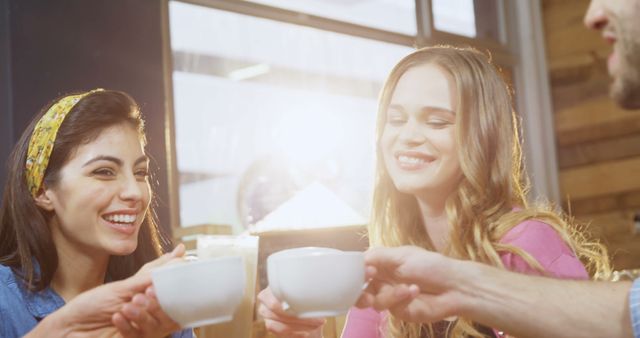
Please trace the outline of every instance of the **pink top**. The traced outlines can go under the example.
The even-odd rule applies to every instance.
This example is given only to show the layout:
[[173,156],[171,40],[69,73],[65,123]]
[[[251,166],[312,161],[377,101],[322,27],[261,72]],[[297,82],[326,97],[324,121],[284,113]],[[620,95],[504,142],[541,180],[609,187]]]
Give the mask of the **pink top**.
[[[545,269],[549,276],[566,279],[588,279],[589,275],[581,262],[574,255],[571,250],[552,227],[544,222],[533,220],[529,220],[519,224],[512,229],[502,238],[500,242],[518,247],[529,253]],[[383,338],[383,333],[381,329],[385,315],[372,309],[359,309],[354,307],[349,311],[342,338]],[[541,275],[538,271],[531,267],[520,256],[510,253],[502,253],[501,258],[507,269],[513,271],[533,275]]]

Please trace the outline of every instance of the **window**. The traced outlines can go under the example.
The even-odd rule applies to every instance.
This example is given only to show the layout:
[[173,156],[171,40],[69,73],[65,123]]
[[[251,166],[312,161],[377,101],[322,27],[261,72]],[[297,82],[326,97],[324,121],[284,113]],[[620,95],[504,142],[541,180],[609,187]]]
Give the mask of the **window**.
[[171,41],[174,59],[173,77],[177,163],[180,180],[180,222],[184,226],[206,223],[231,224],[237,233],[250,226],[298,228],[337,225],[363,225],[368,219],[374,168],[374,135],[377,98],[380,87],[391,67],[412,48],[199,6],[176,2],[170,2]]
[[[443,43],[472,45],[490,51],[516,85],[521,113],[528,119],[544,121],[539,116],[547,114],[539,96],[547,94],[531,75],[544,74],[539,62],[521,61],[525,57],[532,58],[517,42],[530,34],[538,34],[539,21],[530,12],[538,10],[539,2],[506,2],[499,0],[198,0],[196,5],[174,0],[169,2],[169,21],[173,66],[174,109],[173,114],[178,182],[180,226],[229,223],[237,233],[251,227],[299,228],[338,225],[358,225],[367,223],[373,186],[375,122],[378,92],[391,67],[416,46]],[[532,173],[535,191],[558,175],[551,170],[539,170]],[[529,144],[552,142],[543,137],[527,140]],[[512,28],[507,42],[506,25]]]
[[503,43],[505,42],[502,36],[500,27],[502,18],[501,0],[431,0],[434,28],[438,31],[446,32],[471,38],[489,39]]
[[250,2],[259,3],[295,11],[375,28],[414,36],[417,34],[415,0],[300,0],[250,0]]

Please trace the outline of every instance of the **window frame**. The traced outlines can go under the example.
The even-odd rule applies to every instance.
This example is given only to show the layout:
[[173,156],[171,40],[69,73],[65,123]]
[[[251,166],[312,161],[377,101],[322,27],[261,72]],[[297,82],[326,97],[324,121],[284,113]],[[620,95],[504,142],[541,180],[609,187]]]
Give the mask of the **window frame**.
[[358,37],[417,48],[438,44],[468,45],[483,50],[490,51],[494,61],[501,67],[509,67],[512,71],[516,95],[514,104],[522,119],[522,129],[525,141],[525,165],[536,175],[530,175],[532,197],[543,197],[553,202],[560,202],[554,128],[547,69],[540,0],[524,1],[511,1],[497,0],[499,13],[499,41],[485,38],[472,38],[435,30],[430,0],[415,0],[417,34],[414,36],[361,25],[247,1],[229,0],[163,0],[162,13],[165,69],[164,73],[166,102],[165,129],[170,216],[171,228],[180,227],[179,176],[176,155],[172,74],[173,66],[169,21],[169,1],[175,1],[323,30]]

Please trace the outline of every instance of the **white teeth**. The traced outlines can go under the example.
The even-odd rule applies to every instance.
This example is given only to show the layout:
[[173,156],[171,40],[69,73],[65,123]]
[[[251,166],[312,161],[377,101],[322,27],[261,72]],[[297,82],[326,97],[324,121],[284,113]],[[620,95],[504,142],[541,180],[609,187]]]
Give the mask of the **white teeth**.
[[135,222],[137,216],[133,215],[128,215],[120,214],[118,215],[109,215],[105,217],[106,220],[111,222],[118,223],[131,223]]
[[398,157],[399,161],[404,164],[422,164],[427,162],[424,159],[402,155]]

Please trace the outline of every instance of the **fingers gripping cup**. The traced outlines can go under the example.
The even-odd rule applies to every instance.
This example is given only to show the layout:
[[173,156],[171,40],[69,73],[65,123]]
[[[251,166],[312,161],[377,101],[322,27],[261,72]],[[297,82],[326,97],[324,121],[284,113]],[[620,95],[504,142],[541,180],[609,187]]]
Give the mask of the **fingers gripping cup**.
[[315,318],[336,316],[346,313],[355,303],[360,296],[365,279],[365,271],[364,256],[362,252],[344,252],[337,249],[306,247],[280,251],[269,256],[267,260],[267,269],[269,286],[274,294],[282,303],[284,309],[291,314],[301,318]]
[[226,257],[188,261],[157,268],[152,271],[152,279],[156,294],[161,307],[171,318],[183,327],[194,327],[230,321],[244,294],[246,280],[243,259],[239,256]]

